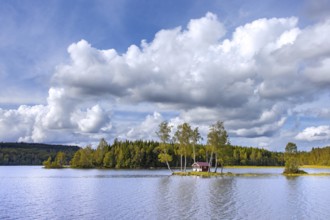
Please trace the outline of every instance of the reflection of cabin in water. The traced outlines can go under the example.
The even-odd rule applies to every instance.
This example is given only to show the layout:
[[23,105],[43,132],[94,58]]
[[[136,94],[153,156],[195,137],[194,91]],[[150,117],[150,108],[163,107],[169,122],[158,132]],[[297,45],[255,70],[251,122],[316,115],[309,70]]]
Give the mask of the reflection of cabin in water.
[[209,167],[209,163],[205,162],[196,162],[192,164],[193,171],[201,172],[206,171],[208,171]]

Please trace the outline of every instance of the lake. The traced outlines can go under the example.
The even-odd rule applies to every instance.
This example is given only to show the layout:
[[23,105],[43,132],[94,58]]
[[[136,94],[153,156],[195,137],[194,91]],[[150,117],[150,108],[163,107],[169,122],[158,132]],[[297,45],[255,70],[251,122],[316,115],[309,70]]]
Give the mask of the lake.
[[[108,170],[54,169],[48,170],[38,166],[1,166],[0,171],[0,219],[156,219],[293,219],[330,219],[330,176],[311,176],[287,177],[280,175],[284,168],[243,169],[239,168],[225,169],[224,172],[243,173],[259,173],[264,175],[249,177],[222,177],[210,178],[171,176],[168,170]],[[330,169],[303,169],[309,173],[330,172]]]

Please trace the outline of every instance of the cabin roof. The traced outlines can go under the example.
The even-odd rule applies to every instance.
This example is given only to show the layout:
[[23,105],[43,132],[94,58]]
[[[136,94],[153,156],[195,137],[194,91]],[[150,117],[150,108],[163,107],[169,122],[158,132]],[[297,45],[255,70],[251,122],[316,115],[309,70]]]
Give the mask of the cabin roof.
[[203,167],[207,166],[208,168],[209,164],[210,163],[204,162],[196,162],[191,166],[201,166],[199,167],[205,166]]

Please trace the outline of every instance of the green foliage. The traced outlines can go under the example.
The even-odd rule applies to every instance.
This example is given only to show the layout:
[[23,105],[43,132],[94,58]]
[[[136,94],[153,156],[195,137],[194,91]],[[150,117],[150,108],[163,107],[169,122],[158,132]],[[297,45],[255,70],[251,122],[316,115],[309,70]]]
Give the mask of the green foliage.
[[[179,148],[177,149],[177,153],[179,154],[182,159],[183,155],[185,159],[184,167],[184,171],[186,172],[187,160],[187,155],[191,154],[191,143],[193,131],[188,123],[184,123],[180,125],[178,125],[177,130],[175,133],[175,139],[178,143]],[[180,160],[180,161],[181,171],[182,169],[182,160]]]
[[293,173],[299,173],[299,165],[298,161],[296,157],[296,155],[289,155],[291,156],[286,156],[285,159],[285,168],[284,173],[288,174]]
[[[140,141],[142,140],[134,141],[121,141],[115,140],[112,145],[108,145],[104,147],[100,147],[100,143],[96,151],[89,146],[78,151],[76,153],[71,161],[71,167],[76,168],[120,168],[142,168],[159,167],[163,167],[163,163],[158,160],[158,153],[162,148],[159,146],[163,145],[153,141]],[[103,149],[101,155],[103,155],[102,159],[102,163],[97,162],[95,154],[100,151]],[[173,153],[170,146],[166,144],[165,148],[168,149],[170,154]],[[171,161],[169,158],[165,158],[170,162]]]
[[76,146],[58,145],[54,145],[31,143],[0,143],[0,165],[42,165],[44,160],[45,161],[50,157],[55,158],[57,153],[61,151],[66,154],[65,161],[66,165],[71,159],[76,151],[80,149],[80,148]]
[[115,167],[115,155],[113,149],[112,149],[106,153],[103,160],[103,167],[107,168],[111,168]]
[[96,150],[93,155],[94,163],[95,166],[98,167],[102,166],[103,164],[104,157],[108,149],[108,144],[103,137],[100,141],[98,146]]
[[165,121],[161,123],[160,122],[159,129],[156,133],[162,143],[160,147],[161,151],[161,154],[165,155],[160,157],[159,159],[162,159],[165,160],[160,162],[165,162],[169,170],[172,172],[169,162],[171,162],[167,159],[169,158],[168,150],[169,152],[167,141],[168,143],[170,139],[171,125],[170,127],[167,121]]
[[43,162],[44,167],[47,168],[51,168],[52,162],[52,160],[50,156],[49,156],[47,160]]
[[[215,155],[215,172],[217,171],[217,167],[219,161],[221,165],[221,167],[223,167],[225,160],[226,155],[225,148],[226,143],[227,145],[228,140],[228,136],[226,130],[225,130],[223,122],[219,121],[218,121],[210,126],[210,130],[208,134],[208,138],[207,142],[209,146],[210,158],[209,162],[212,166],[213,159],[213,155]],[[220,156],[220,160],[218,160],[218,156]]]
[[298,155],[298,159],[300,164],[307,165],[329,166],[330,166],[330,147],[325,147],[323,148],[311,148],[313,149],[309,152],[299,152]]
[[199,130],[197,126],[192,132],[191,134],[191,138],[193,150],[193,161],[196,162],[196,146],[201,139],[202,141],[202,138],[199,132]]
[[174,172],[173,175],[184,176],[193,176],[206,177],[204,178],[211,177],[215,177],[222,176],[222,174],[218,173],[202,172]]
[[[67,164],[71,159],[71,167],[82,168],[82,167],[89,168],[137,168],[166,167],[166,163],[162,159],[167,159],[170,167],[180,167],[180,155],[175,153],[176,149],[174,144],[165,144],[152,141],[144,141],[140,140],[134,141],[121,141],[115,140],[112,145],[102,145],[107,142],[100,141],[98,148],[102,156],[96,157],[98,150],[90,147],[86,150],[77,147],[67,146],[15,143],[0,143],[0,165],[39,165],[50,166],[56,161],[61,164]],[[284,166],[285,162],[285,157],[283,152],[272,152],[264,149],[249,147],[233,146],[226,143],[218,155],[218,163],[228,165],[269,166]],[[296,157],[297,161],[295,163],[302,165],[330,166],[330,147],[314,148],[309,152],[297,152]],[[196,161],[207,161],[210,155],[210,146],[206,145],[196,144]],[[65,162],[55,158],[59,151],[65,152]],[[194,162],[192,156],[187,155],[187,166],[189,167]],[[172,161],[169,157],[157,156],[161,153],[164,153],[166,149],[166,154],[171,155]],[[102,163],[99,162],[102,157]],[[216,163],[214,158],[213,163]]]
[[290,142],[286,145],[285,149],[285,153],[292,154],[298,153],[297,152],[297,147],[295,143]]
[[168,154],[162,153],[161,152],[158,156],[159,161],[162,162],[167,162],[165,161],[171,162],[172,160],[172,156]]
[[160,122],[159,129],[156,133],[159,138],[160,139],[162,143],[166,143],[169,142],[170,138],[171,126],[170,127],[167,121],[163,121],[161,124]]
[[53,162],[51,157],[47,157],[49,158],[47,160],[43,162],[44,167],[47,168],[63,168],[66,162],[66,158],[65,153],[60,151],[61,152],[58,152]]
[[76,152],[73,158],[70,163],[72,168],[93,168],[94,166],[93,161],[94,157],[93,159],[94,150],[90,147],[92,146],[88,146]]
[[[164,143],[160,143],[152,141],[144,141],[140,140],[134,141],[121,141],[115,140],[113,144],[106,147],[102,162],[99,166],[95,159],[95,154],[98,150],[90,147],[78,150],[71,161],[71,167],[80,168],[139,168],[162,167],[167,167],[166,160],[171,167],[180,167],[180,155],[174,153],[175,151],[174,144]],[[264,149],[235,146],[226,144],[222,148],[222,150],[219,154],[218,162],[222,164],[231,165],[280,166],[284,166],[284,160],[283,153],[271,152]],[[206,146],[204,145],[196,145],[196,161],[205,161],[207,157]],[[189,168],[193,161],[193,157],[187,157],[187,165]]]
[[290,142],[286,145],[285,152],[285,168],[284,173],[287,174],[294,174],[301,173],[301,171],[299,169],[299,162],[297,154],[297,147],[295,143]]

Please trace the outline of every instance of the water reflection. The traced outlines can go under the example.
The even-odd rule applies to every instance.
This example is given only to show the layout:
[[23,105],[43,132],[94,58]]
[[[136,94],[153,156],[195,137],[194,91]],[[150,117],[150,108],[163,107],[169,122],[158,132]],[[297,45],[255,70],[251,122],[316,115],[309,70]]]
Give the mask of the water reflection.
[[159,190],[156,197],[157,199],[157,214],[158,218],[172,219],[176,218],[185,219],[193,218],[197,216],[203,219],[210,219],[229,218],[235,215],[235,200],[233,200],[233,195],[235,184],[235,178],[218,178],[204,179],[196,177],[170,177],[168,178],[160,178],[158,182],[158,188]]
[[208,217],[212,219],[233,219],[235,215],[236,212],[235,201],[233,194],[236,190],[235,189],[235,179],[233,178],[228,178],[224,177],[226,178],[213,179],[215,180],[210,183],[209,194],[209,205],[210,209],[208,214],[209,216]]
[[172,203],[172,198],[170,189],[171,185],[170,180],[171,182],[171,177],[163,177],[158,180],[158,182],[157,186],[158,190],[156,193],[154,198],[156,202],[157,218],[158,219],[165,219],[166,217],[167,216],[163,214],[165,213],[170,213],[170,211],[172,207],[173,201]]
[[[328,208],[330,201],[330,176],[287,177],[277,174],[278,170],[259,170],[258,173],[276,173],[272,175],[209,178],[170,176],[167,170],[150,171],[146,170],[75,170],[71,169],[53,170],[46,170],[39,167],[0,167],[0,219],[138,219],[330,219]],[[243,172],[241,168],[238,172]]]

